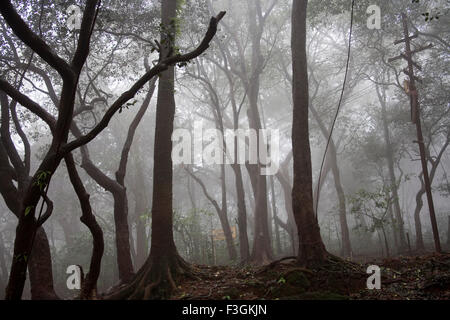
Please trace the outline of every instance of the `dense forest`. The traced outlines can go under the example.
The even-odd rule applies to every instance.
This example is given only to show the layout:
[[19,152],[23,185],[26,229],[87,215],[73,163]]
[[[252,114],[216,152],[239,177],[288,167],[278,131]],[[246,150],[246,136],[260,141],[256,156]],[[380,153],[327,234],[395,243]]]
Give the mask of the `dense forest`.
[[[450,3],[446,0],[401,0],[397,1],[353,0],[69,0],[0,0],[0,298],[7,300],[130,300],[327,299],[450,299]],[[372,271],[381,275],[370,288]]]

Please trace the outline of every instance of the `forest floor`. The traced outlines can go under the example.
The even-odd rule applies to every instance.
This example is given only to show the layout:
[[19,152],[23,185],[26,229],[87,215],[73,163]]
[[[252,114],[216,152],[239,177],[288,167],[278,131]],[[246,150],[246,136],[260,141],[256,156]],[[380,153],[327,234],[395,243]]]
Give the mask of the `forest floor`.
[[[246,267],[210,266],[196,265],[195,269],[201,279],[195,280],[186,279],[178,282],[178,289],[171,299],[178,300],[221,300],[228,299],[233,300],[280,299],[323,300],[350,299],[377,300],[450,299],[450,254],[432,254],[427,255],[377,260],[361,263],[351,263],[344,260],[331,259],[325,266],[314,269],[307,269],[298,267],[293,259],[284,260],[262,267]],[[368,265],[378,265],[381,270],[381,290],[368,290],[366,284],[367,278],[371,275],[366,272]]]

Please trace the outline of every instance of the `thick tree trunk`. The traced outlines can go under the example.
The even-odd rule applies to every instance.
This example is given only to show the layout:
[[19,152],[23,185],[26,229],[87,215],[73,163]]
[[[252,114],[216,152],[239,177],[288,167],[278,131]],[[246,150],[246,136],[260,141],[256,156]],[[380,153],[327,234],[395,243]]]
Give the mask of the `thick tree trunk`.
[[299,242],[299,253],[298,257],[301,264],[308,266],[324,263],[327,253],[321,237],[318,222],[313,209],[311,152],[310,149],[308,115],[308,103],[309,103],[307,62],[306,47],[306,28],[307,0],[294,0],[292,11],[292,37],[291,41],[293,66],[293,115],[292,136],[293,152],[294,174],[292,194],[292,201],[293,211],[298,230]]
[[113,193],[114,203],[114,212],[115,234],[118,268],[121,282],[128,283],[134,276],[131,254],[130,241],[128,218],[128,201],[125,187],[120,190]]
[[[187,263],[179,256],[175,246],[173,235],[173,193],[172,186],[173,172],[171,155],[172,151],[172,136],[175,111],[174,84],[174,67],[170,67],[161,74],[159,79],[158,94],[156,110],[153,181],[152,216],[152,226],[150,254],[144,265],[138,272],[131,283],[125,289],[110,297],[110,299],[119,299],[124,298],[135,299],[168,298],[176,286],[174,280],[176,275],[189,270]],[[163,0],[161,6],[162,24],[161,41],[162,47],[161,56],[167,56],[174,46],[177,0]]]
[[31,290],[31,295],[33,300],[57,300],[58,298],[55,293],[53,286],[53,281],[52,264],[48,239],[45,232],[41,226],[37,231],[33,251],[30,258],[29,265],[29,271]]
[[[48,178],[53,174],[60,163],[60,159],[56,156],[56,152],[57,145],[54,143],[50,148],[50,150],[38,169],[25,192],[20,208],[18,223],[16,230],[16,237],[14,243],[14,253],[9,278],[6,296],[6,300],[20,300],[22,295],[26,278],[26,272],[29,258],[32,250],[34,235],[37,231],[36,212],[36,208],[41,197],[42,192],[37,183],[39,174],[43,172],[49,172]],[[49,184],[48,179],[44,183]]]

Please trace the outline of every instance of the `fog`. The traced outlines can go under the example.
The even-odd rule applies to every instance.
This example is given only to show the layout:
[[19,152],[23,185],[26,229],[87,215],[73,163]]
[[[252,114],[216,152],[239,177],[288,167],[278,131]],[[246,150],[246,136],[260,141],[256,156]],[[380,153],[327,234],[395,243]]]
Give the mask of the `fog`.
[[[292,0],[207,0],[59,1],[36,0],[30,1],[2,1],[0,24],[0,96],[1,100],[0,191],[0,298],[73,299],[82,293],[69,287],[70,266],[81,266],[86,282],[98,293],[114,294],[122,286],[144,279],[159,282],[155,266],[166,262],[158,253],[174,252],[176,268],[168,259],[169,273],[187,266],[261,266],[288,256],[305,257],[308,238],[299,226],[312,231],[318,223],[320,241],[329,254],[357,263],[436,252],[438,236],[442,252],[450,250],[450,146],[449,8],[447,1],[356,1],[351,13],[351,1],[308,0],[305,44],[306,61],[295,57]],[[388,60],[407,52],[404,39],[403,21],[409,29],[414,72],[415,88],[411,84],[407,56]],[[431,192],[427,194],[417,132],[417,118],[421,125],[424,152]],[[437,231],[433,230],[429,199],[432,195]],[[309,93],[302,105],[296,102],[306,84]],[[148,297],[136,289],[130,298]],[[298,212],[310,208],[308,220]],[[306,73],[292,74],[304,65]],[[26,280],[18,274],[28,268]],[[184,58],[167,64],[171,57]],[[194,58],[181,56],[192,51]],[[213,34],[201,48],[211,30]]]

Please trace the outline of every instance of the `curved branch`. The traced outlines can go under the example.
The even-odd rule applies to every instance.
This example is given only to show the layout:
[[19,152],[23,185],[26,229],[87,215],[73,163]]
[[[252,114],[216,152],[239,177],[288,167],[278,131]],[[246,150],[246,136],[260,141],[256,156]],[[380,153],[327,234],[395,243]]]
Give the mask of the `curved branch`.
[[53,211],[53,203],[44,192],[42,195],[43,199],[46,204],[47,207],[45,213],[38,219],[37,224],[37,228],[38,228],[44,224],[50,217]]
[[127,91],[126,91],[112,104],[98,124],[91,131],[85,135],[67,144],[61,148],[61,154],[62,156],[81,146],[86,144],[91,141],[101,132],[105,129],[116,112],[128,101],[133,98],[142,87],[155,76],[168,69],[169,66],[182,62],[190,61],[200,55],[209,48],[209,44],[216,33],[218,24],[225,14],[225,12],[221,12],[215,17],[211,18],[210,24],[205,36],[199,46],[195,49],[187,54],[170,56],[170,57],[162,59],[159,63],[147,72]]
[[123,186],[126,173],[126,169],[128,160],[128,156],[134,139],[135,133],[144,115],[147,110],[154,92],[156,84],[156,78],[154,78],[150,84],[150,88],[138,112],[130,125],[128,132],[127,137],[122,150],[119,167],[116,173],[116,178],[117,182]]
[[53,132],[56,124],[55,118],[38,104],[22,93],[16,89],[3,79],[0,79],[0,89],[27,109],[35,114],[39,117],[45,122],[46,122],[52,132]]
[[17,37],[21,40],[35,52],[45,61],[51,66],[64,78],[72,75],[72,71],[68,63],[58,56],[48,45],[45,41],[33,32],[13,7],[10,0],[2,0],[0,3],[0,12]]

